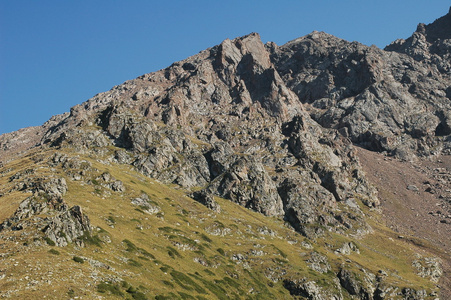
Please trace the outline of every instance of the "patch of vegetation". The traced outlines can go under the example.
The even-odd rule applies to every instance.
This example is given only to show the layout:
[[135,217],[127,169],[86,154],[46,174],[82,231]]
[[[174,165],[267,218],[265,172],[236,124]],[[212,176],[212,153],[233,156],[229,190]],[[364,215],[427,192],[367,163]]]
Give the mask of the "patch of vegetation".
[[84,263],[84,259],[80,257],[76,256],[74,256],[73,259],[75,262],[80,263]]
[[48,252],[54,255],[60,255],[60,252],[54,249],[50,249]]
[[138,248],[138,250],[143,256],[153,259],[155,259],[155,256],[150,253],[146,250],[142,248]]
[[285,253],[281,250],[275,246],[273,244],[273,248],[284,258],[287,258],[287,254]]
[[163,227],[161,227],[157,229],[161,231],[169,234],[170,233],[180,233],[181,231],[181,230],[167,226]]
[[108,231],[107,231],[101,227],[98,226],[97,228],[97,232],[100,233],[105,234],[109,234]]
[[82,241],[86,244],[90,245],[94,245],[100,248],[102,247],[102,241],[96,234],[95,236],[91,235],[88,231],[85,231],[83,235],[77,238],[77,240],[81,240]]
[[245,268],[245,273],[249,276],[258,287],[258,289],[262,298],[264,297],[273,298],[273,296],[268,289],[266,284],[261,281],[257,274],[255,274],[246,269]]
[[208,236],[202,233],[201,236],[201,238],[205,241],[209,243],[213,242],[212,241]]
[[148,299],[145,295],[145,294],[141,292],[136,288],[132,286],[129,286],[126,291],[129,294],[131,294],[132,298],[138,300],[144,300]]
[[204,272],[211,276],[215,276],[217,275],[208,269],[204,269]]
[[142,209],[138,208],[135,208],[135,210],[143,214],[145,214],[145,213]]
[[218,248],[217,251],[219,253],[223,256],[225,256],[225,252],[222,248]]
[[165,265],[165,266],[160,267],[160,270],[165,273],[167,273],[171,268],[170,267]]
[[108,221],[113,224],[116,224],[116,221],[114,217],[110,215],[109,217],[108,215],[107,221]]
[[164,280],[161,282],[167,286],[172,287],[170,288],[174,288],[174,286],[171,282]]
[[174,270],[170,273],[176,283],[181,287],[186,290],[194,290],[199,293],[203,294],[207,293],[205,289],[195,282],[195,281],[185,274]]
[[175,259],[176,256],[180,258],[182,258],[181,254],[175,249],[172,247],[168,246],[167,248],[168,250],[168,254],[171,258]]
[[136,267],[141,267],[142,265],[142,264],[132,259],[129,259],[128,261],[128,265]]
[[228,295],[226,290],[221,287],[217,284],[204,279],[199,277],[197,277],[198,280],[202,282],[205,287],[219,299],[222,300],[228,300],[230,297]]
[[168,300],[179,299],[179,297],[175,294],[171,292],[167,295],[169,296],[161,295],[159,295],[155,296],[155,299],[158,300]]
[[240,284],[231,278],[229,277],[224,277],[223,280],[225,282],[229,285],[233,287],[238,289],[240,286]]
[[127,289],[132,286],[128,283],[128,282],[124,280],[124,281],[121,282],[121,284],[122,288]]
[[195,300],[196,298],[188,294],[182,292],[178,292],[178,293],[183,300],[189,299],[193,299]]
[[73,289],[69,289],[67,293],[70,298],[71,296],[71,298],[75,296],[75,291]]
[[283,265],[284,264],[288,263],[289,262],[288,260],[276,257],[272,259],[274,260],[273,261]]
[[48,237],[46,237],[48,236],[44,237],[45,242],[50,246],[56,246],[56,243]]
[[97,285],[97,291],[100,293],[109,293],[113,295],[120,296],[124,296],[124,294],[121,289],[117,284],[112,284],[108,282],[101,282],[101,283]]
[[124,243],[126,247],[126,251],[129,252],[135,252],[139,249],[130,241],[131,240],[125,239],[122,242]]

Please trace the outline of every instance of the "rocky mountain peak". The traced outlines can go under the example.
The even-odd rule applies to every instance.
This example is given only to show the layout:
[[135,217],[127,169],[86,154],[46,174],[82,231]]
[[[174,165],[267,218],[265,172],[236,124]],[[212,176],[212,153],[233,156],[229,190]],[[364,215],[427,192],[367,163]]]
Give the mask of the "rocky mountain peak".
[[[363,169],[367,164],[358,158],[365,152],[370,161],[379,154],[398,163],[423,162],[451,154],[451,108],[450,13],[428,25],[421,24],[409,39],[394,42],[383,50],[344,40],[323,32],[316,31],[280,46],[271,42],[263,44],[259,35],[255,33],[223,42],[161,70],[127,81],[72,108],[70,112],[53,118],[41,127],[30,128],[0,137],[1,181],[0,200],[28,193],[15,212],[8,204],[9,215],[0,224],[0,232],[11,234],[34,228],[51,244],[65,247],[112,242],[108,232],[99,227],[94,231],[91,224],[103,223],[111,229],[126,224],[129,217],[142,234],[159,224],[158,233],[150,234],[171,244],[162,251],[173,259],[181,256],[172,246],[184,251],[195,251],[189,262],[220,269],[219,255],[226,256],[222,247],[206,257],[201,250],[209,251],[212,240],[204,234],[205,246],[187,238],[192,223],[213,236],[228,237],[234,228],[234,238],[253,229],[239,225],[246,222],[229,210],[232,202],[282,223],[305,241],[298,247],[313,250],[305,255],[305,265],[328,278],[325,290],[292,270],[287,276],[282,258],[274,259],[263,272],[271,284],[282,281],[280,288],[289,290],[291,295],[319,299],[343,299],[344,294],[363,299],[384,299],[385,292],[399,290],[384,282],[385,271],[367,270],[341,255],[359,255],[379,245],[370,241],[362,252],[353,242],[366,238],[382,227],[379,238],[390,231],[376,222],[385,203],[403,197],[376,189]],[[428,192],[449,190],[449,178],[439,169],[435,186],[428,178]],[[422,297],[427,293],[408,288],[389,296]],[[148,251],[136,247],[128,239],[120,242],[128,247],[126,252],[144,255]],[[247,258],[240,253],[233,253],[228,261],[236,261],[247,270]],[[327,241],[322,256],[310,245],[323,238]],[[445,207],[451,197],[439,192],[433,199]],[[194,280],[171,272],[183,288]],[[275,237],[274,231],[259,225],[261,235]],[[166,226],[165,213],[170,213],[168,219],[186,232]],[[440,271],[430,272],[423,268],[421,273],[438,280]],[[218,216],[233,223],[235,227],[214,221]],[[408,183],[406,190],[421,193],[418,187]],[[327,261],[330,255],[338,255],[334,266]],[[261,248],[252,232],[252,248]],[[248,255],[263,256],[263,250],[253,250]],[[106,216],[104,202],[114,206]],[[122,259],[135,267],[141,264],[131,259]],[[328,238],[340,240],[340,246],[330,244]],[[127,218],[120,214],[123,207],[129,208]],[[228,240],[227,245],[241,245],[241,241]],[[147,218],[136,219],[135,213],[144,214]],[[278,249],[277,255],[286,258],[284,252]],[[414,266],[423,267],[419,257]],[[60,177],[48,176],[56,171]],[[203,289],[195,288],[199,293],[206,294]],[[168,270],[165,264],[160,270]]]
[[432,59],[434,54],[449,60],[451,52],[451,46],[450,44],[451,34],[450,30],[451,26],[451,14],[449,11],[447,14],[437,19],[432,23],[427,25],[421,22],[417,27],[416,31],[407,39],[398,39],[384,49],[390,51],[394,51],[408,54],[417,60]]
[[448,13],[440,18],[436,20],[432,23],[428,25],[423,25],[424,27],[424,35],[425,35],[428,42],[433,43],[437,40],[440,39],[440,40],[451,39],[451,34],[449,28],[451,28],[451,6],[450,9]]

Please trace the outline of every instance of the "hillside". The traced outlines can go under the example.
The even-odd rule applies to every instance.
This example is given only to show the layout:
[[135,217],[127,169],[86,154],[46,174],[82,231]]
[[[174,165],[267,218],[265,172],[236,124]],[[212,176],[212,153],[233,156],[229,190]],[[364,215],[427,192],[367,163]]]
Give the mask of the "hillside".
[[344,40],[322,32],[315,32],[280,46],[273,43],[263,44],[256,33],[222,43],[159,71],[143,75],[104,92],[39,126],[0,136],[0,232],[1,236],[0,295],[6,298],[59,298],[200,299],[433,299],[449,297],[449,259],[451,212],[451,166],[449,157],[451,149],[451,66],[450,13],[428,25],[421,24],[408,40],[397,40],[383,50]]

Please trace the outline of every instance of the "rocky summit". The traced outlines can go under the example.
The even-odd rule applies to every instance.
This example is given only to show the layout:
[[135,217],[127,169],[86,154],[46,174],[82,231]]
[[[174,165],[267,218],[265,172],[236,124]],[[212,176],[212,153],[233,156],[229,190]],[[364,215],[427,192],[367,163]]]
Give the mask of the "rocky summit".
[[420,24],[410,38],[395,41],[384,49],[346,41],[323,32],[315,32],[279,46],[272,42],[264,44],[256,33],[224,42],[166,68],[128,81],[94,97],[38,127],[27,128],[0,136],[0,298],[66,298],[83,299],[113,298],[140,299],[446,299],[450,298],[451,174],[451,12],[428,25]]

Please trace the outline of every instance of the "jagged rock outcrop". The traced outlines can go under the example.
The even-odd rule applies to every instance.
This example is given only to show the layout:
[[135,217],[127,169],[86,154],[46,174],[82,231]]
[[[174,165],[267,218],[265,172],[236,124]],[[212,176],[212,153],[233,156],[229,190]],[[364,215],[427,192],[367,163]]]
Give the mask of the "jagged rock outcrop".
[[241,205],[270,216],[279,216],[283,214],[283,209],[282,201],[278,193],[276,184],[270,177],[261,163],[252,158],[243,157],[239,159],[231,165],[229,169],[215,179],[208,188],[211,193],[215,193],[219,196],[229,199]]
[[[18,190],[33,192],[33,196],[28,197],[20,203],[18,208],[13,215],[0,224],[0,231],[7,230],[19,231],[29,227],[37,227],[37,231],[42,231],[46,237],[52,241],[58,246],[63,247],[75,241],[82,247],[83,241],[77,239],[85,235],[90,235],[92,231],[89,219],[87,215],[83,213],[80,206],[74,206],[70,208],[64,200],[63,196],[67,191],[67,185],[64,178],[31,178],[27,177],[16,184]],[[21,173],[11,177],[10,182],[21,178],[23,174]]]
[[[361,173],[350,142],[333,130],[323,128],[309,116],[296,93],[290,89],[280,74],[277,60],[255,33],[235,40],[226,40],[219,45],[155,73],[145,75],[116,87],[73,108],[69,116],[45,135],[43,142],[53,147],[73,146],[80,151],[101,152],[104,146],[111,145],[125,149],[120,156],[116,153],[112,159],[131,164],[143,173],[166,183],[174,183],[186,188],[203,188],[206,193],[223,197],[267,215],[284,217],[299,231],[308,236],[322,234],[318,224],[328,224],[330,230],[364,233],[369,230],[355,201],[362,201],[370,207],[377,207],[378,202],[376,194]],[[97,129],[89,124],[97,124],[102,129]]]
[[339,300],[344,299],[342,294],[335,291],[329,291],[324,289],[319,286],[313,281],[309,281],[305,279],[286,279],[284,282],[284,287],[289,290],[291,295],[295,296],[299,296],[303,298],[315,300],[324,300],[328,299],[335,300]]
[[49,220],[49,224],[43,229],[44,234],[58,246],[61,247],[67,246],[70,243],[77,241],[78,243],[79,245],[83,245],[83,241],[77,239],[86,235],[90,235],[92,231],[91,228],[89,219],[87,215],[83,213],[80,206],[73,206],[73,207],[61,213]]
[[198,191],[191,194],[190,196],[194,199],[208,208],[218,213],[222,212],[221,211],[221,208],[219,204],[214,200],[213,196],[204,190],[200,191]]
[[353,273],[345,269],[343,267],[337,275],[340,281],[341,286],[351,295],[356,296],[360,299],[373,299],[373,291],[374,287],[370,284],[366,283],[360,278],[359,278]]
[[[406,41],[399,41],[387,47],[385,51],[354,42],[350,43],[322,32],[316,32],[288,43],[280,47],[269,43],[268,48],[277,70],[288,87],[298,95],[300,101],[306,105],[312,118],[325,127],[337,129],[343,135],[348,137],[355,143],[375,151],[384,151],[408,160],[417,155],[426,155],[449,152],[449,88],[450,84],[449,51],[449,26],[450,13],[427,26],[420,25],[418,31]],[[423,54],[420,59],[416,53],[421,50]]]

